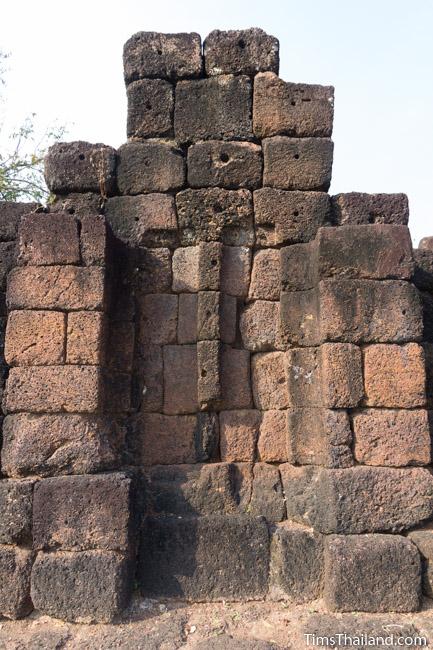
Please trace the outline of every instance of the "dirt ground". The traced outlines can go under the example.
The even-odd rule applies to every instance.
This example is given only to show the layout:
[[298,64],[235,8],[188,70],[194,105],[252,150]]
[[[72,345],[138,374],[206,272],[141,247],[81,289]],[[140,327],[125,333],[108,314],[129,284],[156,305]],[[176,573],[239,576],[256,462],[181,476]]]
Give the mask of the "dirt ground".
[[386,637],[392,635],[406,638],[406,645],[398,645],[401,641],[385,646],[391,648],[408,647],[407,637],[426,636],[433,648],[433,601],[426,601],[422,612],[414,614],[373,615],[369,614],[328,614],[319,600],[299,607],[280,602],[269,602],[190,604],[181,602],[135,599],[118,624],[70,624],[36,613],[21,621],[0,620],[0,650],[97,650],[108,650],[121,648],[137,650],[171,650],[196,648],[200,650],[301,650],[305,648],[324,647],[325,643],[313,638],[313,634],[330,639],[333,635],[338,644],[333,646],[328,643],[328,647],[341,648],[354,646],[360,648],[373,647],[357,640],[363,635]]

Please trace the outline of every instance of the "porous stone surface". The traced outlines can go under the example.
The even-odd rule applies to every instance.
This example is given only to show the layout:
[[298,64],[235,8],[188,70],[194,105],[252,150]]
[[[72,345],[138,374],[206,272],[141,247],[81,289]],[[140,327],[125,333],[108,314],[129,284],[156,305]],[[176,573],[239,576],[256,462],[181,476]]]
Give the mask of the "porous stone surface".
[[30,577],[34,555],[32,551],[14,546],[8,545],[0,545],[0,614],[4,617],[12,619],[18,619],[26,616],[32,611],[33,605],[30,595]]
[[142,79],[127,85],[128,112],[127,119],[127,134],[129,138],[169,137],[173,135],[174,90],[172,84],[161,79]]
[[117,182],[120,194],[134,195],[152,192],[164,192],[173,191],[183,188],[185,177],[185,161],[180,150],[165,142],[150,141],[146,142],[130,142],[120,147],[118,151]]
[[0,523],[0,544],[30,544],[32,536],[32,509],[34,481],[30,480],[17,480],[9,479],[0,481],[0,510],[1,514]]
[[12,311],[9,315],[6,331],[5,350],[5,359],[9,366],[56,365],[65,362],[66,319],[64,313],[51,311],[23,310],[21,311]]
[[333,153],[333,142],[327,138],[290,138],[281,136],[263,139],[264,173],[263,180],[264,186],[269,186],[277,189],[327,191],[330,185]]
[[279,43],[276,38],[265,33],[262,29],[256,28],[224,31],[214,30],[207,36],[204,42],[204,57],[206,74],[210,76],[225,74],[243,74],[250,75],[269,70],[278,74],[279,62]]
[[404,194],[370,194],[355,192],[350,193],[338,194],[332,197],[332,207],[333,217],[336,223],[341,225],[350,224],[390,224],[407,225],[409,217],[408,197]]
[[262,155],[260,146],[249,142],[223,142],[216,140],[206,141],[189,146],[187,163],[188,169],[188,183],[192,188],[211,187],[222,187],[226,189],[239,188],[255,189],[260,186],[262,174]]
[[419,553],[415,545],[409,540],[401,536],[381,535],[349,535],[347,536],[332,536],[327,540],[325,554],[325,581],[324,596],[327,606],[333,611],[370,611],[377,612],[396,611],[405,612],[417,610],[420,602],[421,582],[421,566]]
[[39,265],[74,264],[80,264],[80,251],[78,229],[78,223],[75,217],[65,212],[50,212],[48,213],[36,213],[25,215],[21,220],[19,231],[18,261],[20,264]]
[[256,410],[234,410],[230,411],[222,411],[219,416],[220,422],[220,438],[221,460],[231,462],[252,462],[255,460],[257,440],[259,432],[260,420],[260,412]]

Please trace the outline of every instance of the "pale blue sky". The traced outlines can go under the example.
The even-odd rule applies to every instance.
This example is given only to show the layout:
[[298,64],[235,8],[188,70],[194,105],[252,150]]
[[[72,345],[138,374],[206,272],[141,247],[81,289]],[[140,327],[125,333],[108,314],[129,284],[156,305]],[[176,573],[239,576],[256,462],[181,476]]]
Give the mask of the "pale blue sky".
[[431,198],[433,175],[433,0],[252,0],[184,1],[164,0],[124,0],[24,1],[16,0],[3,5],[0,29],[0,48],[12,53],[8,83],[8,124],[18,123],[27,113],[36,112],[41,126],[55,119],[69,124],[68,139],[81,139],[119,146],[125,139],[126,101],[122,75],[122,49],[124,41],[134,32],[142,30],[167,31],[197,31],[204,38],[213,28],[232,29],[259,26],[280,39],[280,76],[288,81],[330,84],[336,86],[336,104],[334,128],[335,154],[331,191],[407,192],[411,208],[411,229],[415,243],[424,235],[433,234],[433,208]]

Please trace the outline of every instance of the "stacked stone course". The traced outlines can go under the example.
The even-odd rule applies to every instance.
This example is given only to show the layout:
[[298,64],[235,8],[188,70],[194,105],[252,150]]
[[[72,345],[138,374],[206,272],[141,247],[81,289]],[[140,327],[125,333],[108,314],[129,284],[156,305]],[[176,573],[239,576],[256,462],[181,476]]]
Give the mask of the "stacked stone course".
[[414,254],[407,226],[408,206],[405,195],[328,194],[332,163],[333,88],[285,82],[278,77],[278,41],[259,29],[210,33],[202,46],[198,34],[137,33],[125,44],[124,63],[128,105],[127,142],[118,149],[81,142],[54,145],[46,161],[46,180],[56,199],[51,207],[21,217],[15,262],[8,279],[6,361],[10,369],[5,393],[0,503],[7,525],[1,539],[0,570],[13,586],[0,594],[1,613],[23,617],[32,607],[67,620],[113,620],[127,603],[136,577],[142,595],[200,600],[269,598],[303,602],[322,597],[332,611],[415,611],[420,605],[422,579],[425,593],[431,595],[433,491],[430,432],[433,366],[433,247],[428,239]]

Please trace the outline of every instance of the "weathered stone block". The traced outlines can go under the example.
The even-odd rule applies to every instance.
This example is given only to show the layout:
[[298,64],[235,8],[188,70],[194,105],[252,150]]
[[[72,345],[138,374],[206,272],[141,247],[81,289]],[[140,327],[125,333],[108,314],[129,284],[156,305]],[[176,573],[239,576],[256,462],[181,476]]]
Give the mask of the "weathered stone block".
[[369,465],[386,466],[428,465],[431,460],[431,445],[428,414],[427,410],[419,409],[414,410],[380,409],[366,409],[354,413],[352,417],[354,434],[354,451],[355,459],[360,463]]
[[220,337],[222,342],[228,344],[234,343],[236,336],[237,314],[237,301],[235,297],[225,294],[221,294],[220,325]]
[[429,471],[423,468],[355,467],[344,469],[293,468],[293,466],[284,465],[280,467],[288,511],[288,517],[304,524],[309,525],[323,533],[358,534],[369,532],[396,532],[411,528],[430,518],[433,512],[433,478]]
[[9,310],[18,309],[48,309],[71,310],[102,310],[104,305],[104,269],[97,267],[84,268],[75,266],[51,266],[49,267],[23,267],[13,269],[9,275],[8,281],[7,300]]
[[409,209],[407,196],[404,194],[370,194],[354,192],[350,193],[339,194],[332,197],[332,207],[333,219],[338,225],[353,224],[394,224],[407,225],[409,217]]
[[201,601],[228,599],[263,598],[267,590],[269,553],[269,543],[267,526],[264,519],[240,515],[236,516],[214,515],[207,517],[168,517],[148,518],[143,530],[142,543],[139,561],[139,578],[143,595],[155,597],[181,597],[188,600]]
[[352,535],[348,536],[333,536],[327,540],[325,547],[325,573],[324,596],[327,606],[333,611],[359,611],[380,612],[397,611],[401,612],[416,611],[420,606],[421,578],[420,558],[416,547],[411,541],[401,536],[387,535]]
[[185,181],[185,162],[182,152],[171,145],[163,142],[149,141],[147,142],[130,142],[121,146],[118,151],[117,181],[120,193],[133,195],[152,192],[169,192],[181,189]]
[[222,256],[221,285],[221,291],[235,297],[247,297],[250,280],[251,258],[251,249],[246,247],[230,246],[224,246]]
[[414,283],[420,290],[432,292],[433,288],[433,250],[414,249],[415,270],[413,280]]
[[5,359],[8,365],[12,366],[51,365],[62,364],[65,360],[64,355],[66,332],[66,321],[65,314],[60,312],[24,310],[10,312],[6,329],[5,352]]
[[332,133],[334,106],[334,88],[330,86],[310,85],[285,82],[272,72],[265,72],[262,74],[258,74],[254,81],[253,116],[253,125],[255,137],[264,138],[280,134],[295,137],[330,137]]
[[137,375],[136,380],[138,394],[137,407],[142,411],[158,412],[162,410],[163,404],[163,368],[162,347],[145,343],[140,347],[136,360],[135,358]]
[[92,550],[94,551],[74,552],[60,551],[52,553],[38,552],[33,568],[31,578],[31,597],[35,607],[44,614],[68,621],[85,623],[96,622],[112,622],[128,604],[132,589],[132,571],[131,562],[127,556],[111,551]]
[[150,293],[162,293],[171,291],[172,281],[171,254],[169,248],[140,248],[140,264],[136,272],[135,293],[139,302],[143,294]]
[[422,576],[422,588],[424,593],[430,598],[433,596],[433,577],[432,573],[433,545],[433,532],[428,523],[426,528],[416,530],[408,532],[408,537],[418,549],[421,558]]
[[178,306],[178,296],[169,294],[148,294],[143,296],[139,306],[139,312],[140,320],[138,333],[138,337],[140,344],[152,344],[164,345],[176,342]]
[[259,72],[270,71],[278,74],[279,64],[279,43],[277,39],[258,28],[249,28],[251,29],[225,31],[215,30],[208,35],[204,42],[204,58],[206,74],[210,76],[225,74],[243,74],[252,76]]
[[267,462],[292,462],[292,457],[289,458],[287,420],[287,415],[284,411],[278,410],[272,410],[268,411],[264,411],[261,418],[257,448],[257,454],[260,461]]
[[306,291],[315,288],[318,281],[317,272],[317,248],[316,241],[302,244],[294,244],[284,248],[279,251],[280,256],[281,276],[281,287],[283,291]]
[[3,293],[6,289],[7,277],[11,269],[15,266],[16,262],[16,245],[15,241],[3,242],[0,241],[0,289]]
[[193,33],[182,33],[170,34],[142,31],[135,34],[125,43],[123,52],[124,74],[126,84],[141,78],[153,78],[180,79],[184,77],[196,77],[200,75],[202,69],[201,42],[199,34]]
[[80,252],[77,220],[71,215],[65,212],[61,213],[49,212],[51,213],[35,213],[23,216],[19,229],[18,262],[22,264],[40,265],[80,264]]
[[37,203],[33,203],[9,201],[0,201],[0,242],[5,242],[15,240],[17,237],[18,229],[22,216],[33,212],[41,206]]
[[246,350],[236,349],[226,345],[222,348],[221,369],[222,409],[226,410],[239,409],[248,409],[252,408],[250,369],[250,353]]
[[209,79],[181,81],[176,85],[174,123],[176,140],[183,142],[192,142],[211,139],[226,140],[249,140],[253,139],[252,128],[252,91],[250,79],[246,76],[220,75]]
[[17,619],[22,618],[29,614],[33,609],[33,605],[30,596],[30,577],[34,555],[31,551],[11,546],[0,546],[0,612],[2,616],[12,619]]
[[164,413],[168,415],[172,415],[192,413],[196,412],[198,408],[198,390],[197,386],[198,380],[197,346],[193,345],[186,345],[182,346],[174,345],[166,345],[163,350],[164,384]]
[[281,348],[281,342],[279,332],[280,311],[278,302],[260,300],[256,300],[245,307],[240,317],[240,331],[244,347],[249,350],[256,352],[268,351]]
[[284,409],[288,407],[289,403],[288,391],[285,370],[285,356],[283,352],[271,352],[265,353],[254,354],[251,361],[252,379],[252,387],[255,407],[262,410]]
[[264,516],[268,522],[277,522],[286,518],[286,510],[280,475],[278,468],[272,465],[258,462],[252,466],[253,477],[251,498],[247,510],[248,514],[255,516]]
[[348,225],[335,228],[320,228],[318,232],[318,265],[320,278],[336,276],[359,278],[382,279],[410,279],[414,271],[414,264],[411,239],[407,226],[375,224],[377,225]]
[[280,259],[280,251],[269,249],[256,251],[253,260],[251,279],[248,296],[248,300],[273,300],[278,301],[280,298],[280,280],[281,276]]
[[351,449],[352,436],[350,422],[347,412],[342,410],[332,410],[320,408],[292,408],[285,413],[287,420],[287,453],[289,462],[295,462],[302,465],[317,465],[332,468],[342,468],[349,467],[354,464]]
[[320,598],[323,586],[324,560],[323,537],[310,529],[288,522],[284,522],[276,525],[271,537],[270,556],[270,595],[273,600],[288,600],[295,603],[301,603]]
[[132,464],[141,465],[151,465],[162,464],[167,465],[183,463],[193,463],[197,461],[196,441],[198,428],[196,415],[180,416],[169,416],[156,413],[142,413],[134,417],[131,421],[131,427],[129,443]]
[[105,208],[105,214],[116,236],[125,242],[136,246],[161,247],[172,247],[176,245],[178,239],[177,228],[177,220],[174,199],[171,195],[156,193],[134,196],[113,197],[107,201]]
[[199,262],[198,267],[199,283],[199,289],[207,291],[216,291],[220,289],[221,269],[223,247],[220,242],[199,242]]
[[276,246],[283,244],[305,243],[313,240],[319,227],[327,224],[330,220],[330,203],[329,196],[323,192],[287,191],[266,187],[253,192],[257,243],[261,246]]
[[4,479],[0,481],[0,544],[20,544],[25,545],[31,543],[32,529],[32,506],[34,481],[30,480],[6,480]]
[[315,289],[310,290],[282,292],[280,303],[280,334],[282,339],[287,345],[304,346],[312,346],[320,344],[319,292]]
[[364,396],[362,364],[362,354],[360,348],[350,343],[324,343],[320,348],[321,382],[322,405],[328,408],[350,408],[358,405]]
[[117,462],[124,440],[124,430],[110,419],[81,415],[46,415],[17,414],[7,416],[3,423],[3,445],[1,454],[2,470],[7,476],[18,477],[33,475],[45,476],[63,474],[85,474],[112,468]]
[[6,412],[10,413],[22,411],[37,413],[69,412],[92,413],[101,409],[103,400],[103,392],[101,388],[101,376],[99,368],[95,366],[36,366],[32,367],[17,367],[11,368],[7,382],[4,404]]
[[168,137],[173,135],[173,124],[174,94],[172,84],[161,79],[142,79],[127,85],[128,112],[127,117],[127,138],[141,138]]
[[290,138],[281,136],[263,139],[264,172],[263,179],[264,185],[280,189],[293,190],[303,190],[328,191],[331,179],[333,152],[333,142],[328,138]]
[[130,373],[133,366],[133,360],[135,345],[135,323],[127,321],[108,321],[108,334],[103,351],[102,358],[105,362],[105,366],[112,371],[120,373]]
[[219,416],[220,422],[220,438],[221,460],[231,462],[254,462],[256,453],[256,448],[259,431],[261,417],[259,411],[253,410],[234,410],[230,411],[222,411]]
[[197,189],[188,189],[178,193],[176,197],[176,202],[181,242],[183,246],[194,245],[202,241],[208,242],[219,241],[230,246],[251,246],[254,241],[252,196],[248,190],[228,190],[219,188]]
[[132,522],[130,513],[131,499],[131,480],[121,473],[110,473],[106,474],[48,478],[38,482],[35,487],[33,503],[33,545],[36,550],[63,550],[78,551],[96,549],[119,551],[128,551],[132,532]]
[[172,260],[173,274],[173,284],[172,288],[174,292],[197,292],[199,289],[199,246],[188,246],[178,248],[174,251]]
[[222,294],[217,291],[201,291],[198,295],[197,331],[197,337],[199,341],[214,340],[220,339],[221,310],[222,304]]
[[178,328],[177,339],[178,344],[189,344],[197,342],[197,312],[198,294],[182,293],[179,296]]
[[210,463],[210,464],[154,466],[144,470],[144,489],[146,498],[142,514],[173,514],[179,516],[191,516],[196,515],[205,516],[217,514],[235,514],[238,510],[238,506],[232,483],[232,466],[227,463]]
[[393,408],[411,408],[425,405],[426,401],[425,386],[426,380],[424,351],[421,345],[414,343],[409,343],[403,346],[382,344],[367,346],[364,350],[364,366],[366,405],[371,406],[381,406]]
[[321,351],[319,347],[307,347],[303,348],[293,348],[287,351],[285,358],[285,365],[289,405],[296,407],[319,407],[323,405],[321,385]]
[[80,242],[81,256],[83,264],[87,266],[95,265],[104,266],[107,258],[107,248],[109,236],[107,230],[107,224],[104,216],[97,214],[87,214],[80,218],[81,229],[80,236]]
[[222,348],[219,340],[207,340],[197,342],[197,370],[198,374],[197,389],[197,397],[201,410],[209,410],[220,405],[222,393],[221,384],[221,360]]
[[223,142],[216,140],[215,141],[201,142],[188,147],[188,183],[192,188],[211,187],[222,187],[228,189],[235,189],[240,188],[255,189],[261,185],[262,175],[262,158],[261,147],[255,144],[247,142]]
[[407,282],[390,280],[381,282],[370,280],[335,279],[331,280],[322,280],[319,285],[321,319],[320,328],[322,341],[344,341],[356,343],[384,342],[397,343],[418,340],[422,337],[422,318],[420,298],[416,288]]
[[56,143],[49,148],[45,161],[45,179],[48,187],[53,193],[62,195],[74,192],[93,192],[99,194],[103,197],[109,196],[115,193],[116,183],[116,151],[111,147],[100,144],[92,144],[80,141],[66,143],[62,142]]
[[[102,365],[104,360],[104,353],[105,335],[107,331],[107,326],[104,315],[100,312],[83,312],[71,312],[67,318],[67,335],[66,362],[70,364],[95,365]],[[17,313],[27,313],[25,312],[14,312]],[[114,352],[111,347],[111,354]]]

